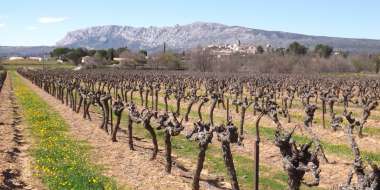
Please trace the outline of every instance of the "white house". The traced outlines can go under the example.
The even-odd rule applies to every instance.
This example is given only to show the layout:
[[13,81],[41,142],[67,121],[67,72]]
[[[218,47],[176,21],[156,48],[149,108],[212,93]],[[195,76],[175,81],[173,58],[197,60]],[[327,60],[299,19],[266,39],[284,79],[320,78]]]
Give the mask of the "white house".
[[21,60],[32,60],[41,62],[43,59],[44,58],[38,57],[28,57],[26,58],[17,56],[13,56],[8,58],[10,61]]
[[208,49],[209,50],[215,55],[219,58],[223,56],[227,56],[231,55],[235,53],[239,53],[244,55],[246,54],[250,55],[249,54],[253,55],[257,53],[257,49],[256,46],[252,45],[243,45],[239,43],[236,43],[234,44],[216,45],[210,45],[206,47],[208,48],[204,48],[204,50]]
[[118,61],[119,62],[128,60],[128,58],[113,58],[114,61]]
[[91,61],[91,57],[89,56],[84,56],[86,57],[82,57],[81,63],[87,63]]
[[29,60],[33,60],[41,62],[43,59],[44,58],[38,57],[28,57]]
[[22,57],[12,56],[14,57],[9,57],[10,62],[11,61],[19,60],[23,60],[26,58]]

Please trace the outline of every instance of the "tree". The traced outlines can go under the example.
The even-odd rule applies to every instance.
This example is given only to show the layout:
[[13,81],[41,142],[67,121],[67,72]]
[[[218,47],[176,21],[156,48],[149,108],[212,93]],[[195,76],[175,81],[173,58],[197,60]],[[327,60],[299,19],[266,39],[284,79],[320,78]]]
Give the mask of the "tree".
[[327,45],[319,44],[315,46],[314,53],[316,53],[318,56],[326,58],[330,57],[333,51],[333,48]]
[[118,57],[120,57],[121,54],[126,51],[130,51],[129,50],[127,47],[121,47],[117,49],[116,48],[115,55],[113,56]]
[[203,72],[211,71],[212,70],[212,66],[214,59],[214,57],[209,49],[203,49],[199,47],[191,54],[190,61],[195,71],[196,70]]
[[281,56],[284,56],[286,51],[286,49],[284,48],[277,48],[277,50],[276,48],[274,52],[278,55]]
[[355,54],[357,55],[352,55],[350,59],[351,63],[353,66],[356,72],[371,71],[377,70],[376,69],[376,62],[374,62],[373,58],[371,59],[367,56],[369,55],[361,54]]
[[257,53],[259,54],[263,54],[264,53],[264,49],[260,44],[257,48]]
[[378,74],[380,70],[380,54],[376,56],[375,59],[375,70],[376,74]]
[[114,58],[115,54],[115,50],[112,48],[111,48],[107,50],[107,52],[106,56],[107,60],[112,61]]
[[[133,53],[128,50],[124,50],[124,51],[120,53],[118,57],[123,59],[124,60],[120,61],[120,64],[124,65],[128,65],[133,66],[135,67],[137,63],[135,60],[136,57],[134,53]],[[118,51],[122,49],[118,49],[117,51]]]
[[50,56],[53,57],[60,57],[65,55],[71,51],[72,51],[71,49],[67,48],[55,48],[51,53],[50,51]]
[[96,52],[96,50],[88,50],[87,53],[88,51],[88,56],[94,56]]
[[3,64],[3,59],[5,58],[0,57],[0,70],[4,70],[4,68],[2,64]]
[[107,51],[105,50],[97,50],[94,56],[96,58],[102,60],[103,59],[107,59]]
[[138,53],[133,56],[136,58],[134,58],[137,63],[142,64],[147,64],[148,61],[145,55],[146,54]]
[[148,54],[146,50],[143,49],[139,51],[139,53],[145,56],[148,56]]
[[81,48],[77,48],[72,50],[66,54],[65,53],[65,58],[66,58],[72,62],[73,63],[77,65],[81,62],[82,57],[87,56],[87,52],[83,49]]
[[304,55],[306,54],[308,49],[306,47],[302,45],[297,42],[292,42],[294,43],[290,44],[287,50],[288,53],[296,55]]
[[182,63],[180,58],[175,54],[170,52],[165,52],[167,53],[163,53],[160,55],[159,56],[158,60],[159,64],[160,64],[170,69],[173,69],[178,70],[182,68]]

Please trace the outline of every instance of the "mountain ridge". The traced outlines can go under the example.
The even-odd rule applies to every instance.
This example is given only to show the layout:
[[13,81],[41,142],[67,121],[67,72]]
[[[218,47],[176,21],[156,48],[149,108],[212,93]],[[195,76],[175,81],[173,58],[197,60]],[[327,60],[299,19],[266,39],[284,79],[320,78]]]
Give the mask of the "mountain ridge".
[[44,56],[50,53],[55,47],[53,46],[0,46],[0,58],[4,57],[17,56]]
[[167,44],[167,48],[176,51],[186,50],[200,46],[204,46],[212,44],[231,44],[236,43],[239,39],[243,44],[258,45],[263,45],[270,44],[274,47],[286,47],[291,43],[295,41],[305,45],[310,48],[320,43],[329,45],[339,50],[354,52],[375,53],[380,52],[380,40],[376,39],[356,38],[347,38],[323,36],[317,36],[287,32],[279,31],[262,30],[239,26],[230,26],[218,23],[206,22],[196,22],[186,25],[162,26],[135,27],[129,26],[109,25],[88,27],[68,32],[65,37],[58,41],[56,46],[0,46],[0,57],[15,56],[43,56],[47,54],[56,47],[81,47],[91,49],[99,49],[125,47],[126,46],[133,50],[145,49],[151,52],[155,52],[162,51],[164,42]]
[[291,43],[296,41],[309,47],[312,47],[319,43],[330,45],[337,49],[354,52],[376,52],[380,51],[380,40],[375,39],[355,38],[346,38],[323,36],[317,36],[278,31],[273,31],[257,29],[239,26],[230,26],[218,23],[200,22],[195,22],[190,24],[158,27],[154,26],[144,27],[139,27],[112,25],[97,26],[85,28],[68,32],[64,38],[57,42],[57,46],[72,47],[83,47],[91,49],[117,48],[126,46],[133,50],[144,49],[151,51],[159,51],[165,42],[170,49],[177,50],[186,50],[199,46],[204,46],[212,44],[227,44],[236,43],[239,39],[243,44],[260,45],[270,44],[274,47],[286,47]]

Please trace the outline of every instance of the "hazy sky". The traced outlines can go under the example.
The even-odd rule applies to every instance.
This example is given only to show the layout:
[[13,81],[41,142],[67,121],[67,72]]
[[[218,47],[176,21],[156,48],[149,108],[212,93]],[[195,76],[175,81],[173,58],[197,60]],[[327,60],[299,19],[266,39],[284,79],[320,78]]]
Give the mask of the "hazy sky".
[[169,26],[177,24],[187,24],[198,21],[216,22],[231,25],[238,25],[260,29],[293,32],[306,34],[344,37],[367,38],[380,39],[380,0],[145,0],[141,1],[135,0],[40,0],[0,0],[0,45],[53,45],[69,31],[91,26],[100,25],[160,26]]

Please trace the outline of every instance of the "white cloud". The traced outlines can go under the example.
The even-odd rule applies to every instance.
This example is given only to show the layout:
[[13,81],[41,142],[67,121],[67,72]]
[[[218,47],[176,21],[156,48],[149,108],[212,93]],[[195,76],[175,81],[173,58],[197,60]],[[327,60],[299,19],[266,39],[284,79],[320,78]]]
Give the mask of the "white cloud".
[[66,21],[69,18],[67,17],[40,17],[38,20],[39,23],[46,24],[58,23]]
[[0,28],[6,27],[5,26],[5,24],[4,23],[0,23]]
[[26,27],[26,30],[29,31],[33,31],[38,29],[38,27],[34,26],[30,26]]

